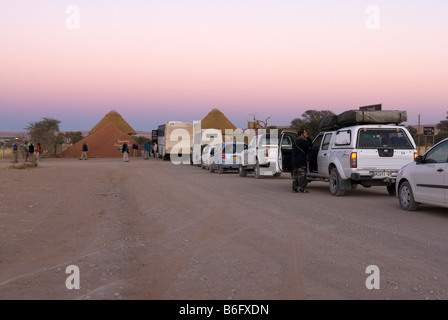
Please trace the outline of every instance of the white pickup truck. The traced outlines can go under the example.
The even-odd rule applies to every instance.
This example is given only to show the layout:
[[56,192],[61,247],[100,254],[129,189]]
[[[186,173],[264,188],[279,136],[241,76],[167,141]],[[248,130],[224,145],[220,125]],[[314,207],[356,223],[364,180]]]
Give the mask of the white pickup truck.
[[[359,184],[365,187],[378,186],[386,186],[388,191],[391,195],[395,195],[395,183],[398,172],[403,166],[414,161],[417,154],[416,147],[412,137],[405,127],[397,125],[368,124],[344,127],[336,130],[322,132],[314,139],[308,161],[308,181],[328,181],[331,194],[341,197],[348,190],[355,189]],[[292,144],[297,137],[295,132],[286,131],[281,134],[278,156],[278,166],[281,171],[291,171]]]

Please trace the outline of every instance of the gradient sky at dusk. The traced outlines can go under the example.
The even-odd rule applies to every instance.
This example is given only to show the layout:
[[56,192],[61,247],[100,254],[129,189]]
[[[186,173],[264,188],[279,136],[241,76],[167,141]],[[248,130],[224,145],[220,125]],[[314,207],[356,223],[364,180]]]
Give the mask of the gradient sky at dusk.
[[[271,116],[271,125],[286,125],[309,109],[329,109],[336,113],[366,105],[382,103],[384,109],[408,110],[409,124],[416,124],[419,113],[424,124],[436,123],[445,119],[448,105],[448,1],[442,0],[301,1],[297,0],[173,0],[156,1],[72,0],[0,0],[0,131],[22,131],[29,123],[49,117],[61,120],[61,131],[90,130],[109,110],[116,110],[137,130],[149,131],[169,120],[190,121],[200,120],[213,108],[219,108],[237,127],[245,128],[250,114],[256,113],[261,120]],[[69,16],[65,9],[70,5],[76,5],[80,11],[79,30],[69,30],[65,24]],[[371,4],[379,8],[379,29],[368,29],[365,21],[372,17],[366,10]]]

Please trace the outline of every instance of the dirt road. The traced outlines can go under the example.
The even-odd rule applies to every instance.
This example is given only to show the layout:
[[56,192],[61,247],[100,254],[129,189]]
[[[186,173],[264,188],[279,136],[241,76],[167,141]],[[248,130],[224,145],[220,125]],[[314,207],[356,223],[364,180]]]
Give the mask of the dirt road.
[[[0,162],[0,299],[301,299],[448,299],[448,211],[427,205],[412,213],[400,211],[397,199],[388,195],[385,188],[356,189],[343,197],[331,197],[326,183],[310,183],[310,194],[290,194],[291,181],[288,175],[267,179],[241,178],[236,173],[214,174],[191,165],[175,166],[169,162],[156,159],[132,159],[128,164],[117,159],[61,160],[43,160],[38,168],[24,170],[8,169],[9,163]],[[68,290],[65,286],[68,265],[79,266],[81,289]],[[366,284],[368,265],[377,265],[380,272],[380,289],[367,290]]]

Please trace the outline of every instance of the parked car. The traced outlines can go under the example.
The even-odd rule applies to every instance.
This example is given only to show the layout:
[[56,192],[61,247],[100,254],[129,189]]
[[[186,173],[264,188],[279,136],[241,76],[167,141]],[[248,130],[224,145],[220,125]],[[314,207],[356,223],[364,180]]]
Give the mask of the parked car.
[[434,146],[423,155],[416,158],[416,161],[405,166],[398,173],[396,188],[400,205],[403,210],[416,210],[420,203],[436,205],[444,207],[448,207],[448,139],[445,139]]
[[253,137],[249,142],[248,147],[240,154],[239,169],[239,176],[246,177],[248,173],[253,173],[253,176],[258,179],[267,176],[271,176],[280,177],[281,172],[278,166],[278,153],[279,143],[277,135],[265,134],[260,134]]
[[240,162],[240,155],[243,151],[247,149],[247,144],[240,142],[225,142],[220,145],[215,146],[211,152],[210,156],[208,157],[209,161],[208,167],[210,172],[214,172],[216,170],[220,175],[226,171],[231,170],[238,170]]
[[216,145],[206,145],[202,148],[201,163],[201,168],[209,170],[211,161],[215,154]]

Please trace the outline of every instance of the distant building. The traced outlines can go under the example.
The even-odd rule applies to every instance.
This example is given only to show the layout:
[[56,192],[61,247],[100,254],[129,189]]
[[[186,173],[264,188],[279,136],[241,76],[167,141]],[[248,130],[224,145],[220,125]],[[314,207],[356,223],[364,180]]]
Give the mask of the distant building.
[[258,121],[248,121],[248,129],[261,129],[261,126]]
[[103,119],[91,130],[87,136],[73,145],[68,147],[61,155],[63,157],[80,157],[83,144],[86,143],[88,147],[87,157],[91,158],[109,158],[120,157],[122,156],[121,147],[124,142],[126,142],[130,148],[136,142],[130,135],[136,133],[134,129],[115,111],[111,111],[103,117]]
[[228,129],[232,130],[236,130],[237,128],[221,111],[216,108],[213,108],[201,121],[201,129],[217,129],[222,131],[222,135],[225,136],[225,130]]
[[420,131],[418,125],[409,125],[409,127],[412,127],[414,128],[419,132],[417,133],[423,135],[425,126],[426,127],[434,127],[434,134],[437,135],[440,131],[441,130],[437,129],[437,124],[421,124],[420,127]]
[[114,124],[123,132],[129,135],[135,135],[136,131],[127,123],[119,113],[113,110],[112,110],[104,116],[102,120],[89,131],[89,134],[93,134],[105,125],[109,123],[113,123]]

